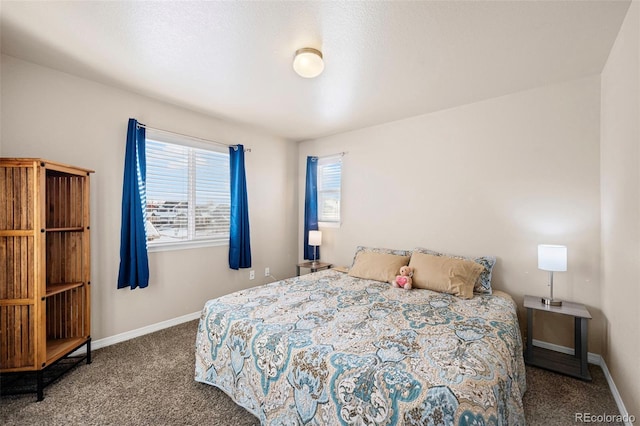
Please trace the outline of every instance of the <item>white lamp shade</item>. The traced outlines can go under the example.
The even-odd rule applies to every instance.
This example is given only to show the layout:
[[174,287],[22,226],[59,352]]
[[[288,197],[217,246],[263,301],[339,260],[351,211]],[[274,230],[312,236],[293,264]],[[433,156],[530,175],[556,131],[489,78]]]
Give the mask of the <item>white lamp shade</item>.
[[319,75],[324,70],[324,65],[322,53],[318,50],[311,48],[303,48],[297,50],[293,62],[293,67],[296,73],[302,77],[307,78],[313,78]]
[[567,271],[567,247],[559,245],[538,245],[538,268],[542,270],[551,271]]
[[309,230],[308,244],[311,246],[320,246],[322,242],[322,231],[312,230],[310,232]]

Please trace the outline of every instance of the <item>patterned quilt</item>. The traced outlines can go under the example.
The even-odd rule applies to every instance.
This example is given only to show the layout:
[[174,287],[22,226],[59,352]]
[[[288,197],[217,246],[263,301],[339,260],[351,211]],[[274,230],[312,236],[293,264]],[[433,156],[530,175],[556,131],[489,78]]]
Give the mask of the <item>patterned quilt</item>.
[[352,278],[342,272],[327,270],[236,292],[207,302],[201,316],[196,342],[195,380],[218,387],[267,425],[525,425],[522,398],[525,388],[525,374],[521,340],[515,305],[509,296],[496,292],[492,295],[477,295],[469,301],[423,289],[402,290],[381,282]]

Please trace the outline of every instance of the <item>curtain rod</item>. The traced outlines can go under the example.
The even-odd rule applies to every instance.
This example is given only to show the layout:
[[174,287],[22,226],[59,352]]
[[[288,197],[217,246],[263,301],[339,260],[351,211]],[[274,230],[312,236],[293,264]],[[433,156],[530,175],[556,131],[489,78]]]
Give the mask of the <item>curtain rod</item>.
[[[238,145],[236,144],[231,145],[220,142],[181,133],[167,130],[154,127],[143,124],[138,122],[137,125],[139,127],[143,127],[147,129],[168,133],[185,137],[198,140],[223,146],[232,147],[236,150]],[[244,151],[247,152],[251,152],[251,148],[245,148]]]
[[342,157],[346,155],[349,152],[340,152],[338,153],[321,156],[311,156],[317,159],[333,157],[338,156]]

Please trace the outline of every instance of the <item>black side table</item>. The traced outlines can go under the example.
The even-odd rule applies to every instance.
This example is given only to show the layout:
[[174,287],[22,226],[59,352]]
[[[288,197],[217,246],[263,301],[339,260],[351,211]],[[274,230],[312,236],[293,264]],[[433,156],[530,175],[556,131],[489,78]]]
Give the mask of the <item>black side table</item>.
[[[592,380],[587,364],[587,355],[588,319],[592,318],[589,312],[583,304],[563,301],[561,306],[552,306],[543,304],[540,297],[526,295],[524,299],[524,306],[527,310],[527,342],[524,357],[527,364],[553,371],[584,380],[588,381]],[[538,347],[534,347],[532,342],[533,336],[533,310],[553,312],[574,317],[574,341],[575,355],[570,355]]]
[[328,263],[318,262],[314,262],[308,261],[310,262],[305,262],[297,264],[296,268],[297,272],[297,276],[300,276],[300,268],[305,268],[310,269],[310,272],[315,272],[321,270],[328,269],[332,267],[332,264]]

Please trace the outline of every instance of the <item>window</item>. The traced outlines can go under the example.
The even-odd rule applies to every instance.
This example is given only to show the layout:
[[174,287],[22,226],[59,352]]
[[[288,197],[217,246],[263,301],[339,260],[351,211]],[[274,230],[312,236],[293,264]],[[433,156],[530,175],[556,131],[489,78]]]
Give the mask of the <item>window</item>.
[[147,204],[147,239],[150,248],[156,247],[180,245],[193,246],[195,242],[204,245],[228,243],[230,219],[230,182],[229,155],[226,150],[208,145],[182,141],[178,144],[147,135],[146,145],[147,177],[146,182]]
[[318,159],[317,177],[318,193],[318,222],[340,224],[341,183],[342,165],[342,156],[322,157]]

